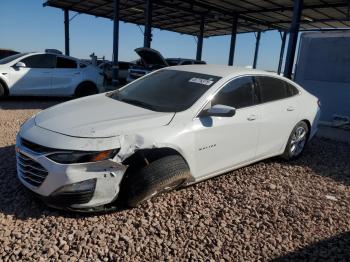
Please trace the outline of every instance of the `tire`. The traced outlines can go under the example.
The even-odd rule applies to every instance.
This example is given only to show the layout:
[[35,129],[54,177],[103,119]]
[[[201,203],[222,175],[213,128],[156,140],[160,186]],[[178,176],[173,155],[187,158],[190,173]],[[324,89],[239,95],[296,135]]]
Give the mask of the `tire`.
[[96,86],[95,85],[95,84],[88,82],[84,82],[86,83],[82,83],[76,88],[75,95],[77,97],[83,97],[91,95],[98,94],[98,91]]
[[309,130],[310,132],[308,125],[303,121],[301,121],[294,127],[290,135],[284,152],[281,156],[286,160],[292,160],[298,158],[303,152],[307,143],[307,142],[309,135]]
[[0,83],[0,99],[4,98],[6,96],[6,92],[5,88],[1,82]]
[[164,192],[170,191],[179,187],[185,183],[190,177],[190,171],[186,163],[182,157],[177,155],[171,155],[159,159],[142,168],[135,172],[127,175],[125,184],[126,204],[130,207],[135,207],[139,205],[154,196]]

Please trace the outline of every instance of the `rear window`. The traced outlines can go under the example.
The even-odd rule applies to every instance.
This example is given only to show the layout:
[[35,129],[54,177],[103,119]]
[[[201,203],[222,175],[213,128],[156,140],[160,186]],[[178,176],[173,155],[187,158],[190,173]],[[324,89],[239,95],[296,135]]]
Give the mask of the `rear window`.
[[57,68],[77,68],[77,62],[75,60],[69,59],[62,57],[57,57],[56,69]]
[[289,96],[293,96],[299,94],[299,90],[294,86],[293,85],[286,82],[285,82],[287,86],[288,90],[288,94]]

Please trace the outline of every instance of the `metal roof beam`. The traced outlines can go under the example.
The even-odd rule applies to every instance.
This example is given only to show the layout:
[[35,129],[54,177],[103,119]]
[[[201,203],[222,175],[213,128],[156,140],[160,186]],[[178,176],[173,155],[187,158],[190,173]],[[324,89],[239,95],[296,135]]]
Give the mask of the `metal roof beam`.
[[[348,6],[348,4],[344,2],[345,3],[329,3],[310,5],[304,5],[303,10],[311,9],[324,8],[333,8],[344,7]],[[269,9],[254,10],[244,11],[240,13],[242,14],[246,14],[263,13],[270,12],[289,11],[293,11],[293,7],[292,6],[290,7],[281,7]]]
[[[225,10],[212,5],[204,4],[202,3],[204,2],[193,1],[193,5],[204,9],[211,10],[224,15],[230,16],[232,20],[232,18],[234,14],[234,12]],[[286,28],[284,28],[274,25],[271,23],[261,20],[257,18],[253,18],[243,14],[245,13],[243,12],[239,12],[238,14],[240,19],[241,18],[250,22],[262,25],[275,29],[284,30],[286,30]],[[179,7],[178,5],[174,5],[174,8]],[[166,3],[167,5],[170,3]]]

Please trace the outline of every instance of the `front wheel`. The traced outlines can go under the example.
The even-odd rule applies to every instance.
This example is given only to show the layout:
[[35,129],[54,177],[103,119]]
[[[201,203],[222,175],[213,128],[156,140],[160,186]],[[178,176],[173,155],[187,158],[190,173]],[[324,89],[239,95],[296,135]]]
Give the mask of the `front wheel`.
[[296,158],[300,156],[304,150],[304,149],[306,145],[309,133],[309,128],[307,124],[303,121],[300,121],[294,128],[291,133],[289,138],[284,152],[282,155],[283,158],[287,160],[291,160]]
[[75,96],[78,97],[83,97],[91,95],[98,94],[98,90],[96,86],[92,83],[88,82],[83,82],[85,83],[81,83],[77,88],[75,92]]
[[190,177],[190,171],[186,163],[182,157],[177,155],[170,155],[159,159],[142,168],[139,170],[128,175],[125,187],[127,197],[126,201],[128,206],[135,207],[156,195],[176,189],[185,183]]

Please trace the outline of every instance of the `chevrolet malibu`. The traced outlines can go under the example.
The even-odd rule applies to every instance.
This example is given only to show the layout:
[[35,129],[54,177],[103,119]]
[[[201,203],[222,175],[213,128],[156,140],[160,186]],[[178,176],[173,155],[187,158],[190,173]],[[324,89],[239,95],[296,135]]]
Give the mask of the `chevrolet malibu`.
[[129,206],[134,207],[158,194],[195,183],[273,156],[281,156],[289,161],[301,155],[306,145],[315,133],[320,112],[318,99],[293,82],[280,76],[262,71],[235,68],[226,66],[202,65],[176,66],[156,71],[135,81],[116,91],[96,95],[60,104],[40,112],[25,122],[18,133],[16,144],[18,178],[23,184],[51,206],[59,208],[81,211],[98,211],[110,208],[121,199]]

